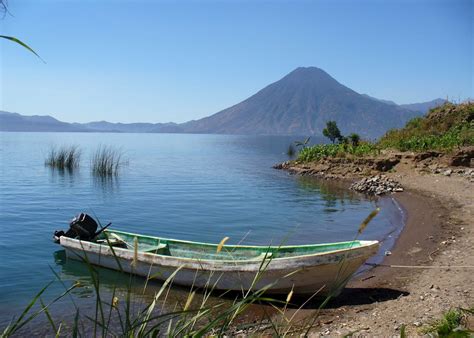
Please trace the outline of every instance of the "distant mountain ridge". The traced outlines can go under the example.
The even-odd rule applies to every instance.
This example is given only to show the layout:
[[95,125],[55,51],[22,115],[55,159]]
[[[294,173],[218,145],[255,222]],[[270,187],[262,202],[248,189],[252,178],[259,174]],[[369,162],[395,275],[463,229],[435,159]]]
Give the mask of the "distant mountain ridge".
[[315,67],[300,67],[279,80],[269,85],[245,100],[235,105],[210,116],[180,124],[172,123],[112,123],[105,121],[82,123],[68,123],[57,120],[49,116],[24,116],[16,113],[0,112],[0,131],[57,131],[80,132],[124,132],[147,133],[200,133],[223,134],[285,135],[311,135],[320,134],[327,120],[335,120],[343,133],[355,132],[367,138],[377,138],[389,129],[402,127],[409,119],[424,114],[431,108],[446,101],[441,99],[416,104],[398,105],[391,101],[382,100],[358,93],[338,82],[323,70]]
[[60,121],[50,116],[40,116],[36,115],[32,116],[26,116],[15,113],[0,111],[0,131],[24,131],[47,132],[80,132],[89,131],[87,128],[79,124],[76,125]]
[[162,132],[174,132],[174,130],[179,131],[178,124],[170,122],[171,123],[113,123],[105,121],[101,121],[97,122],[92,122],[81,124],[77,124],[91,130],[105,132],[120,132],[143,133],[152,133],[156,130],[162,130]]

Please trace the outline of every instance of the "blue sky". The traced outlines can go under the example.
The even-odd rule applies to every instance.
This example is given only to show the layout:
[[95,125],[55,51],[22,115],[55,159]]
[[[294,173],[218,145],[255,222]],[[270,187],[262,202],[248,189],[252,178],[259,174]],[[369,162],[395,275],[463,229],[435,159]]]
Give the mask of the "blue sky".
[[331,74],[335,79],[358,92],[401,103],[421,102],[439,97],[461,99],[473,96],[473,1],[416,1],[363,1],[297,1],[118,1],[75,1],[9,0],[10,12],[0,23],[0,34],[16,36],[31,45],[47,63],[45,64],[23,49],[9,42],[0,42],[0,109],[25,114],[50,114],[61,120],[83,122],[95,120],[130,122],[181,122],[206,116],[239,102],[299,66],[317,66]]

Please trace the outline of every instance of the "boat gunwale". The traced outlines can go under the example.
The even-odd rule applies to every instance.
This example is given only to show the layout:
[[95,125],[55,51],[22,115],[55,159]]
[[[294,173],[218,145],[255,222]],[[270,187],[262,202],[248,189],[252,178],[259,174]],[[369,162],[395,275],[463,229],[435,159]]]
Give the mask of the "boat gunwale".
[[[314,244],[290,245],[283,245],[279,246],[269,245],[268,246],[262,245],[223,245],[223,248],[250,249],[282,249],[301,248],[320,247],[332,245],[336,245],[353,243],[357,242],[362,245],[355,247],[351,247],[348,249],[352,249],[369,246],[380,242],[377,240],[356,240],[348,241],[334,242]],[[211,243],[201,242],[186,240],[180,240],[168,238],[133,233],[117,230],[105,230],[104,233],[118,233],[132,236],[137,237],[143,237],[151,239],[156,239],[160,240],[171,241],[180,243],[195,244],[203,246],[218,247],[219,244],[215,244]],[[326,251],[323,253],[330,252],[332,251]],[[341,251],[339,250],[333,250],[336,251]]]
[[[349,247],[342,249],[320,252],[283,257],[275,257],[256,259],[259,256],[248,259],[219,259],[195,258],[165,255],[157,253],[138,251],[138,255],[143,255],[151,257],[159,257],[170,262],[174,260],[182,262],[196,263],[200,264],[204,263],[213,264],[217,263],[223,265],[231,263],[236,267],[244,264],[252,263],[260,265],[264,260],[269,261],[284,262],[297,259],[305,260],[309,258],[329,256],[334,254],[347,253],[358,251],[366,251],[380,244],[378,240],[356,240],[362,245],[355,247]],[[223,246],[226,247],[270,249],[275,249],[301,247],[310,247],[343,243],[350,243],[355,241],[347,241],[345,242],[340,242],[320,244],[295,245],[289,246],[243,246],[239,245],[231,246]],[[154,239],[169,240],[179,242],[195,244],[202,244],[199,242],[169,239],[159,237],[136,234],[122,231],[104,231],[106,232],[115,233],[115,232],[129,235]],[[110,249],[109,245],[102,244],[70,238],[67,238],[68,241],[79,243],[85,242],[94,247],[105,247]],[[116,247],[112,247],[113,251],[133,252],[133,249]],[[217,247],[217,245],[209,243],[201,243],[206,246]],[[80,245],[83,251],[86,251],[81,243]],[[125,256],[120,258],[128,259]],[[350,257],[351,259],[356,257]]]

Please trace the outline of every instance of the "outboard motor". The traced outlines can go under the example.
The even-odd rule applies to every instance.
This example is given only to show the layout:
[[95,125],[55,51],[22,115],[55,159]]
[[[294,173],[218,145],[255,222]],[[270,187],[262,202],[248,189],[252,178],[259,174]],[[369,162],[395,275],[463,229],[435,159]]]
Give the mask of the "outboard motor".
[[71,226],[67,232],[61,231],[55,231],[54,236],[54,241],[59,244],[59,238],[62,236],[88,241],[93,240],[104,228],[99,232],[97,232],[98,225],[96,221],[89,215],[84,213],[80,213],[80,214],[73,218],[69,225]]

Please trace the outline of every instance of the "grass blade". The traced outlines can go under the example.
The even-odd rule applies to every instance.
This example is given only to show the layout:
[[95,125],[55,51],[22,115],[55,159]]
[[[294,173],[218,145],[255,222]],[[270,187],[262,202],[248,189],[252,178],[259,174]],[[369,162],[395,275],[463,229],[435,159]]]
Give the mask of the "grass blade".
[[14,37],[10,36],[0,35],[0,39],[1,38],[12,41],[12,42],[16,43],[25,48],[35,55],[36,56],[44,63],[46,63],[34,50],[25,43],[18,39]]

